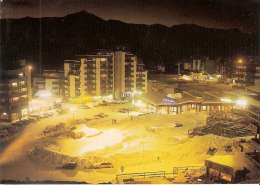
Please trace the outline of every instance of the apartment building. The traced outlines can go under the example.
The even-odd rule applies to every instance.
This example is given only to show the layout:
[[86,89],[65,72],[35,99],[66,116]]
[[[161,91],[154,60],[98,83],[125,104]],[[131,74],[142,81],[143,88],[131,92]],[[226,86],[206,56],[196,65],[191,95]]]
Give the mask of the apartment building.
[[[116,99],[122,99],[120,98],[131,96],[132,93],[138,90],[143,93],[147,93],[147,72],[144,68],[144,64],[142,64],[134,54],[129,52],[123,51],[115,51],[101,50],[103,51],[92,52],[85,55],[79,55],[79,60],[65,60],[64,67],[64,73],[65,77],[67,86],[67,97],[75,97],[80,95],[95,96],[107,96],[112,95]],[[73,75],[73,79],[77,79],[77,83],[70,83],[69,80]],[[79,94],[74,92],[79,89]],[[76,84],[79,84],[79,86],[75,87]]]
[[84,95],[97,96],[104,96],[113,94],[114,86],[114,64],[113,66],[114,57],[113,53],[108,51],[103,51],[101,52],[97,52],[93,54],[83,55],[80,56],[80,94],[84,96]]
[[255,81],[255,76],[256,70],[255,59],[252,57],[243,57],[245,58],[241,58],[233,60],[233,79],[234,83],[238,86],[243,86],[254,85]]
[[65,77],[64,86],[64,96],[67,98],[74,98],[80,96],[80,61],[78,60],[65,60],[64,63],[64,79]]
[[17,67],[9,69],[1,69],[0,76],[0,120],[2,121],[13,122],[21,120],[27,117],[28,115],[28,104],[30,93],[27,89],[31,89],[30,84],[30,82],[28,85],[28,79],[31,79],[31,71],[30,73],[31,67],[29,66],[24,66],[20,67]]

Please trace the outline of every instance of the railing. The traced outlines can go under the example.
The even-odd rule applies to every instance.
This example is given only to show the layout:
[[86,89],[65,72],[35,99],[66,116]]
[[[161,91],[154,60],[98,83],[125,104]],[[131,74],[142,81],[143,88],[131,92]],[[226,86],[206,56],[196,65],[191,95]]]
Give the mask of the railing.
[[201,174],[199,175],[205,174],[206,168],[203,166],[186,166],[182,167],[173,167],[173,171],[171,172],[160,171],[150,172],[131,173],[119,174],[116,177],[116,179],[117,183],[121,183],[125,181],[130,180],[134,181],[134,179],[138,179],[153,178],[157,177],[168,178],[174,178],[182,174],[191,175],[192,177],[192,174]]
[[145,178],[160,177],[165,177],[166,175],[165,171],[158,171],[156,172],[148,172],[136,173],[120,174],[116,176],[116,180],[118,183],[122,181],[127,179],[140,178]]

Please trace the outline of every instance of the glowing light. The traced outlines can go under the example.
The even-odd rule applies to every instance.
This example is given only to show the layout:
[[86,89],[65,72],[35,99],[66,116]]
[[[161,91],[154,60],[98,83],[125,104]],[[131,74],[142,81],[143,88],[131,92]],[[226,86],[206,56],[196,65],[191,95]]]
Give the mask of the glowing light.
[[142,92],[140,91],[135,91],[134,90],[133,95],[142,95]]
[[141,100],[137,100],[133,102],[133,105],[139,108],[143,108],[147,105]]
[[235,102],[237,106],[242,107],[243,107],[243,108],[247,106],[247,104],[248,104],[246,100],[242,99],[237,99],[239,100],[235,100],[237,101]]
[[28,65],[28,69],[31,70],[32,70],[32,66],[30,65]]
[[16,87],[18,85],[16,84],[18,83],[14,82],[13,81],[12,86]]
[[69,110],[71,113],[75,113],[77,110],[77,108],[75,107],[70,107]]
[[191,81],[192,79],[190,76],[184,75],[182,77],[183,80]]
[[225,103],[232,103],[233,102],[232,99],[228,98],[221,98],[220,100]]
[[238,61],[239,64],[242,64],[243,62],[242,58],[241,60],[240,58]]
[[52,97],[52,93],[50,91],[46,90],[41,90],[37,92],[36,95],[37,96],[40,98],[48,98]]

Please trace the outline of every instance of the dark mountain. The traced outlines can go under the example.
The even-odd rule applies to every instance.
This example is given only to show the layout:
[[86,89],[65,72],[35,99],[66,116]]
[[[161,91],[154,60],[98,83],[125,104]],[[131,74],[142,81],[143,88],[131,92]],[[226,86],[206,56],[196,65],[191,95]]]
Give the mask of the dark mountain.
[[169,27],[157,24],[153,25],[128,24],[114,20],[110,20],[106,21],[92,14],[83,11],[77,13],[68,15],[64,17],[42,18],[40,19],[27,17],[20,19],[4,19],[0,20],[1,61],[7,62],[13,60],[25,58],[36,64],[42,64],[46,66],[61,66],[64,59],[73,58],[77,54],[83,54],[89,50],[98,49],[114,48],[118,46],[124,46],[131,50],[141,57],[147,66],[153,66],[154,64],[163,62],[169,64],[174,64],[177,59],[193,56],[225,57],[240,54],[255,55],[256,51],[256,35],[243,33],[235,29],[226,30],[200,27],[196,25],[180,25]]

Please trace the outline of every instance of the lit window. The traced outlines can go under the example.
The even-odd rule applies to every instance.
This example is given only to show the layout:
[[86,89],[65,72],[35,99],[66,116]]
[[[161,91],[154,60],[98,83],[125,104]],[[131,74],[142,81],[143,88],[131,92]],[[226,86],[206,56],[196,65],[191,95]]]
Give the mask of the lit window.
[[12,85],[12,86],[16,87],[17,86],[17,82],[13,82]]
[[106,58],[101,58],[101,61],[106,61]]
[[13,101],[18,101],[19,99],[19,97],[15,97],[14,96]]

